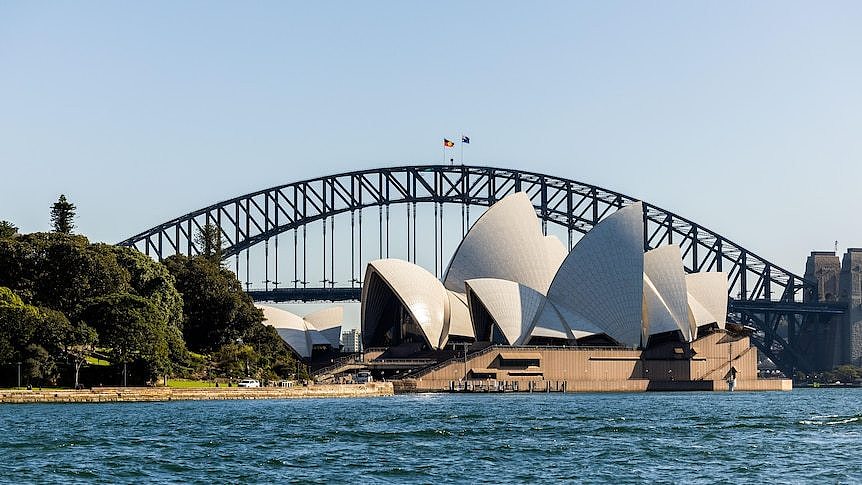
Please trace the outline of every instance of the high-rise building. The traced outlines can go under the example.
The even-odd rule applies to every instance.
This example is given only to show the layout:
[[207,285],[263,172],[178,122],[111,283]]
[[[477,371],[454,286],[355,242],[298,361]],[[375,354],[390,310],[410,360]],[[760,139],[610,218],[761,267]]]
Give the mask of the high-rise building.
[[362,342],[360,329],[352,329],[342,333],[342,339],[343,352],[348,353],[357,353],[362,351]]

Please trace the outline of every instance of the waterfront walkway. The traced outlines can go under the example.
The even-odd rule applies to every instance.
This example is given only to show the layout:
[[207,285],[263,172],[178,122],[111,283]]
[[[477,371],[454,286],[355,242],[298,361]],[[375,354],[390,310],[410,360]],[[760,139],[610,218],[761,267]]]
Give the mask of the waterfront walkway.
[[389,396],[394,394],[392,383],[387,382],[381,383],[296,386],[289,388],[268,387],[256,388],[175,388],[155,387],[97,388],[82,390],[0,390],[0,404],[27,403],[87,403],[110,402],[146,402],[184,400],[237,400],[311,398],[336,397],[362,397]]

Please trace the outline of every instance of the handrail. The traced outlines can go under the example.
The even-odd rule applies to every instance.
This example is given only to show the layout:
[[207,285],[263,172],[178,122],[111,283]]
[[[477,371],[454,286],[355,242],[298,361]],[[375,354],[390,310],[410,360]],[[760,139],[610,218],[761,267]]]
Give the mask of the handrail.
[[405,376],[415,378],[423,376],[447,366],[456,361],[467,360],[483,355],[497,347],[496,345],[491,345],[489,346],[469,354],[460,357],[456,355],[448,359],[433,366],[418,370]]
[[361,355],[361,353],[353,353],[336,359],[333,363],[328,366],[318,369],[311,374],[314,376],[324,375],[332,370],[342,366],[347,363],[351,361],[355,362],[357,356]]
[[401,359],[393,358],[391,359],[377,359],[370,361],[364,363],[368,364],[426,364],[436,362],[434,359]]

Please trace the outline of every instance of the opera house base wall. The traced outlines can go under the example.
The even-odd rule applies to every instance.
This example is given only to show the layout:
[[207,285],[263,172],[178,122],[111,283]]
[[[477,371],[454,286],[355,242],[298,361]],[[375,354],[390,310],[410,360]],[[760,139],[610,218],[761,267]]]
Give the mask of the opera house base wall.
[[757,353],[746,336],[733,335],[724,331],[717,331],[689,343],[671,342],[645,350],[612,348],[554,347],[521,347],[493,346],[463,359],[452,359],[407,379],[395,381],[395,392],[635,392],[658,391],[730,391],[728,380],[735,373],[734,391],[791,390],[792,382],[786,379],[758,379],[757,374]]
[[[393,382],[395,394],[425,392],[592,392],[673,392],[696,391],[729,391],[727,381],[650,381],[642,379],[607,381],[519,381],[513,386],[513,381],[505,382],[491,380],[479,381],[468,381],[465,391],[462,383],[450,381],[405,379]],[[754,380],[738,380],[734,388],[734,392],[755,391],[792,391],[792,381],[788,379],[756,379]]]

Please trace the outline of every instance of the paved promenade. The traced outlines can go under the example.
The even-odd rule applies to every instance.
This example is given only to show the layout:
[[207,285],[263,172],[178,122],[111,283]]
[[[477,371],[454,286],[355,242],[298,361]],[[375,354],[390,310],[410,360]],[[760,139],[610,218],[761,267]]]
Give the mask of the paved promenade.
[[389,381],[381,383],[297,386],[290,388],[191,388],[187,389],[156,387],[98,388],[82,390],[0,390],[0,404],[25,403],[87,403],[110,402],[147,402],[181,400],[221,400],[266,399],[315,398],[330,397],[360,397],[389,396],[394,394],[393,387]]

